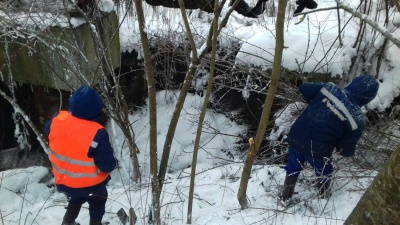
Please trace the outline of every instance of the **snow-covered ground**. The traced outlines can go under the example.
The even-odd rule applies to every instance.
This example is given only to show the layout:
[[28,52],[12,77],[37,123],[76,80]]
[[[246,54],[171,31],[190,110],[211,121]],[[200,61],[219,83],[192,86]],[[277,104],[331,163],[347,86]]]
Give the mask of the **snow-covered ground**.
[[[278,165],[256,165],[253,169],[247,193],[249,202],[249,208],[241,211],[236,196],[243,165],[235,150],[238,135],[245,133],[246,126],[236,124],[223,115],[208,112],[202,140],[198,162],[193,210],[193,224],[204,225],[230,224],[234,225],[261,224],[293,225],[308,224],[342,224],[376,174],[376,171],[369,171],[353,167],[351,162],[335,161],[336,173],[333,186],[334,192],[329,200],[316,198],[316,190],[310,184],[314,178],[309,167],[303,173],[296,190],[299,203],[290,208],[286,209],[277,204],[276,197],[285,175],[284,170]],[[305,72],[317,71],[323,73],[329,72],[333,75],[344,76],[350,72],[350,60],[357,52],[352,48],[358,31],[358,20],[353,20],[344,26],[351,15],[341,11],[343,47],[339,47],[336,10],[311,14],[301,23],[296,25],[300,18],[288,16],[285,29],[285,47],[282,65],[286,68]],[[29,224],[60,224],[67,204],[67,199],[64,194],[56,192],[46,168],[39,167],[0,172],[0,225]],[[120,224],[115,213],[122,207],[127,211],[130,207],[134,208],[139,219],[138,225],[148,224],[146,216],[151,202],[148,165],[149,149],[148,115],[147,108],[135,112],[131,116],[136,136],[136,142],[141,151],[139,157],[143,176],[141,185],[129,182],[130,167],[129,156],[119,129],[111,121],[107,126],[112,139],[116,157],[122,162],[122,168],[112,173],[112,179],[108,187],[109,194],[104,221],[108,221],[112,224]],[[186,223],[190,166],[194,140],[197,127],[196,120],[202,104],[202,97],[189,95],[182,113],[173,144],[170,162],[170,169],[162,194],[162,219],[165,224],[181,225]],[[242,44],[236,60],[237,64],[248,63],[269,68],[273,56],[274,44],[275,19],[265,15],[257,19],[249,19],[234,13],[221,35],[226,45],[235,40]],[[369,108],[385,109],[399,93],[400,80],[397,75],[400,66],[398,48],[390,43],[379,71],[380,87],[378,97],[369,104]],[[175,9],[154,8],[146,6],[147,32],[153,34],[183,34],[183,27],[179,18],[180,12]],[[158,148],[160,154],[178,92],[165,91],[158,93]],[[135,17],[127,17],[131,19],[123,22],[120,31],[121,51],[141,50]],[[202,47],[201,36],[206,36],[212,15],[204,12],[201,17],[199,11],[193,11],[190,17],[192,27],[197,35],[198,50]],[[379,35],[374,36],[372,32],[368,32],[362,45],[373,43],[364,56],[369,60],[371,54],[382,46],[383,38]],[[396,35],[400,35],[396,25],[400,19],[398,13],[391,11],[391,24],[389,28]],[[88,224],[89,219],[87,203],[77,219],[83,224]],[[336,6],[335,0],[318,0],[319,8]],[[367,64],[363,67],[372,74],[377,74],[376,67]],[[356,8],[357,1],[347,0],[346,2]],[[356,71],[361,74],[362,65]],[[217,134],[213,131],[218,131],[223,134]],[[110,10],[108,5],[104,11]],[[293,5],[295,1],[288,1]]]
[[[198,161],[193,210],[193,224],[204,225],[213,225],[230,224],[234,225],[261,224],[295,225],[300,224],[342,224],[376,174],[376,171],[367,171],[356,168],[348,168],[352,163],[335,163],[336,169],[332,197],[328,200],[317,198],[315,189],[311,186],[314,176],[310,167],[304,171],[296,188],[297,193],[294,197],[300,202],[287,210],[277,203],[277,194],[284,180],[285,172],[281,165],[255,165],[253,169],[247,192],[250,207],[242,211],[236,197],[240,181],[243,165],[235,152],[237,135],[244,132],[246,128],[227,119],[224,115],[208,112],[206,118],[207,126],[203,129],[207,132],[202,135],[200,152]],[[56,191],[48,169],[43,167],[30,167],[32,168],[4,171],[0,173],[0,225],[33,224],[60,224],[67,204],[67,199],[65,195]],[[134,123],[138,146],[142,152],[139,156],[143,175],[142,184],[134,184],[128,180],[129,156],[120,139],[121,133],[110,123],[108,127],[115,150],[115,155],[121,160],[122,168],[111,173],[112,179],[108,186],[109,196],[106,206],[106,213],[103,219],[111,224],[120,224],[115,212],[122,208],[127,210],[132,206],[138,217],[138,225],[148,224],[147,219],[151,196],[148,167],[148,154],[149,134],[147,109],[142,109],[132,115],[131,119]],[[186,224],[188,196],[190,177],[191,154],[197,126],[196,119],[202,104],[202,98],[189,94],[180,121],[172,148],[170,164],[171,169],[167,176],[161,198],[162,212],[162,219],[165,224],[181,225]],[[161,92],[157,94],[158,104],[158,148],[161,149],[178,92]],[[89,224],[88,204],[84,204],[83,208],[77,220],[83,224]],[[233,154],[233,158],[220,150],[225,149]],[[223,135],[213,133],[213,129],[220,131]]]
[[[345,171],[339,171],[336,175],[333,196],[328,200],[315,198],[316,192],[308,183],[313,177],[305,177],[296,188],[297,195],[293,197],[301,201],[287,210],[276,202],[277,187],[282,184],[285,174],[284,170],[277,166],[254,166],[247,193],[250,204],[248,209],[242,211],[236,197],[243,164],[232,162],[210,168],[210,164],[205,163],[199,164],[194,196],[193,217],[193,224],[210,225],[233,224],[231,225],[262,224],[294,225],[301,224],[342,224],[358,201],[375,174],[368,171],[361,172],[352,167],[353,172]],[[67,204],[67,198],[63,194],[56,192],[54,187],[49,187],[39,181],[48,174],[48,169],[41,167],[33,167],[26,169],[1,172],[2,182],[0,193],[1,201],[0,205],[1,215],[0,223],[7,224],[60,224]],[[137,224],[146,224],[148,211],[151,197],[149,184],[135,185],[124,185],[117,183],[108,187],[109,193],[104,220],[114,224],[120,224],[115,212],[121,208],[128,209],[133,206],[139,219]],[[190,168],[167,175],[168,179],[162,194],[162,219],[165,224],[186,224]],[[85,203],[77,220],[83,224],[88,224],[89,219],[88,210],[88,205]],[[118,171],[113,174],[117,176]]]
[[[310,176],[304,177],[296,187],[296,193],[294,197],[300,202],[289,208],[285,209],[277,203],[276,196],[286,172],[278,166],[254,166],[249,184],[247,195],[250,203],[248,209],[242,211],[236,197],[243,163],[231,162],[212,167],[209,163],[199,164],[194,195],[193,216],[193,224],[204,225],[213,225],[230,224],[234,225],[261,224],[293,225],[308,224],[342,224],[350,213],[373,178],[376,173],[369,171],[361,172],[354,168],[349,171],[341,170],[336,174],[332,197],[328,200],[316,198],[316,192],[308,183],[314,178]],[[64,194],[56,192],[54,187],[49,187],[39,181],[48,174],[48,169],[41,167],[30,167],[32,168],[1,172],[0,176],[2,183],[0,191],[1,204],[0,224],[60,224],[67,204],[67,199]],[[131,185],[118,183],[108,186],[109,196],[106,206],[106,212],[103,221],[107,221],[111,224],[120,224],[115,212],[121,208],[128,209],[133,207],[139,219],[137,224],[146,224],[151,197],[149,184]],[[162,219],[165,224],[171,224],[175,225],[186,224],[190,168],[168,174],[162,197]],[[77,220],[83,224],[88,224],[89,219],[88,210],[88,205],[85,203]],[[118,171],[112,175],[118,177]],[[305,174],[312,174],[309,169]]]

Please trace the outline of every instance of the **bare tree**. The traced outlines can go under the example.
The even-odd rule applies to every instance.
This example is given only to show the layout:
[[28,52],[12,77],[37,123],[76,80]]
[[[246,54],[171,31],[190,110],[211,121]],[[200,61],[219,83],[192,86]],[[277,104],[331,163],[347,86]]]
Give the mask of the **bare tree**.
[[272,106],[278,86],[282,70],[281,67],[282,58],[282,54],[284,46],[284,26],[285,14],[287,2],[286,0],[280,0],[278,5],[278,9],[276,27],[276,46],[275,50],[274,59],[271,82],[266,99],[265,101],[256,136],[255,141],[254,151],[249,151],[248,156],[244,165],[240,184],[237,196],[242,209],[248,208],[246,195],[248,180],[249,180],[252,166],[254,162],[254,154],[256,154],[261,145],[261,143],[264,138],[265,133],[269,118]]
[[[192,52],[192,61],[188,70],[186,74],[184,82],[176,105],[168,129],[163,149],[162,158],[160,163],[160,167],[158,177],[160,184],[160,191],[162,188],[164,179],[167,171],[168,163],[171,147],[177,124],[178,124],[180,114],[189,89],[195,72],[203,59],[206,55],[210,51],[213,33],[212,25],[205,42],[205,47],[198,54],[192,33],[190,29],[187,17],[184,8],[184,4],[180,2],[180,7],[183,20],[185,25],[186,33],[188,37]],[[218,37],[222,29],[226,24],[229,18],[235,7],[239,4],[240,0],[236,0],[221,22],[217,31],[217,35]],[[226,0],[222,0],[221,6],[225,4]],[[220,11],[221,7],[217,10]]]
[[188,200],[188,204],[187,223],[190,224],[192,223],[192,210],[195,181],[197,158],[199,149],[200,139],[202,132],[203,124],[209,101],[211,94],[211,90],[213,86],[214,77],[215,71],[215,65],[217,48],[218,34],[219,10],[218,0],[214,2],[214,19],[212,25],[212,48],[210,66],[210,74],[208,82],[207,89],[202,108],[199,119],[197,131],[194,146],[192,162],[190,183]]
[[136,11],[138,20],[141,42],[143,47],[145,68],[146,75],[147,79],[149,100],[150,126],[150,168],[152,191],[152,204],[151,215],[152,215],[150,223],[154,224],[161,225],[160,212],[160,191],[157,173],[158,169],[157,148],[157,117],[156,96],[156,92],[154,76],[153,67],[151,59],[151,55],[149,42],[147,34],[145,30],[145,19],[141,0],[135,0]]

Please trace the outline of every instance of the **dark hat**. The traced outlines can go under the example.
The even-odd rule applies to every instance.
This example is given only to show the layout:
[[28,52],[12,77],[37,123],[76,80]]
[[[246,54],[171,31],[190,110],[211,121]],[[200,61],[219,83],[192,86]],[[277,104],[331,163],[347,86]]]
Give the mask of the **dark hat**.
[[360,106],[366,105],[367,104],[376,97],[379,87],[379,83],[373,76],[369,75],[363,75],[353,79],[350,84],[348,84],[345,88],[345,90],[347,90]]
[[92,119],[96,117],[100,114],[103,107],[103,102],[100,95],[92,88],[88,86],[81,86],[73,93],[69,100],[69,110],[73,116],[84,119]]

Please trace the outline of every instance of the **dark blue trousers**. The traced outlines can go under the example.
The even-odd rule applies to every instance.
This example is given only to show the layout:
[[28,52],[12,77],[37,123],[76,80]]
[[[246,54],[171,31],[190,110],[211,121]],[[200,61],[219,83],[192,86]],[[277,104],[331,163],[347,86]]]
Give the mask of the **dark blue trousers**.
[[70,197],[69,204],[71,204],[75,207],[81,208],[82,204],[88,201],[89,207],[89,213],[90,217],[97,220],[101,220],[105,213],[105,206],[108,196],[106,185],[110,179],[110,176],[106,180],[99,184],[93,186],[82,188],[73,188],[63,185],[57,185],[57,191],[64,193],[69,197]]
[[313,168],[315,173],[319,180],[319,182],[324,182],[328,180],[332,177],[333,172],[332,159],[330,158],[319,159],[315,159],[311,157],[306,156],[295,149],[293,147],[289,146],[288,151],[289,155],[288,156],[288,163],[285,168],[287,176],[298,177],[300,173],[304,168],[304,163],[307,161]]
[[108,195],[108,193],[105,185],[102,185],[98,187],[98,189],[92,194],[88,194],[90,195],[82,197],[72,196],[70,197],[69,204],[71,204],[75,206],[80,208],[85,202],[88,202],[89,206],[89,214],[91,218],[101,221],[101,220],[105,213],[105,207]]

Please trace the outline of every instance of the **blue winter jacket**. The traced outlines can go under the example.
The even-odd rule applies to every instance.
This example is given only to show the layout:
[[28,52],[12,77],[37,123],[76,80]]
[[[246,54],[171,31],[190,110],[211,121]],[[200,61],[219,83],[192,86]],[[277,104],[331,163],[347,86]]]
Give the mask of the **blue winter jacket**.
[[[69,110],[72,115],[79,118],[94,121],[100,123],[100,114],[103,107],[103,101],[97,92],[89,86],[82,86],[75,91],[69,100]],[[108,133],[105,128],[103,128],[98,130],[93,140],[99,144],[96,147],[88,146],[88,152],[87,154],[89,158],[94,158],[95,163],[101,172],[110,172],[116,168],[116,160],[113,155],[113,149],[111,145]],[[94,186],[82,188],[73,188],[63,185],[57,185],[58,191],[63,192],[72,197],[85,197],[91,194],[95,194],[102,191],[102,190],[110,179],[110,177],[103,182]],[[50,133],[52,120],[46,122],[45,127],[45,132],[49,135]],[[53,118],[59,114],[58,111],[53,117]]]
[[304,83],[299,88],[301,93],[309,104],[305,110],[293,124],[287,136],[287,142],[297,150],[307,156],[317,159],[330,158],[335,148],[342,156],[349,157],[354,155],[356,145],[360,138],[365,127],[365,119],[361,109],[362,106],[368,103],[376,96],[379,86],[375,78],[369,75],[365,75],[356,78],[346,87],[343,89],[331,83]]

